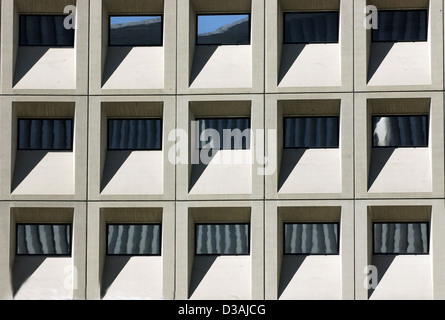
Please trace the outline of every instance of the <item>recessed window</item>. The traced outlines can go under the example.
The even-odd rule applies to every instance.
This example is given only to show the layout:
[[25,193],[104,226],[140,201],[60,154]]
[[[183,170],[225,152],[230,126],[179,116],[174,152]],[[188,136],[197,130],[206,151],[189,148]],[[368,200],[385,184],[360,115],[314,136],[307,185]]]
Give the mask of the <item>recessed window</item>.
[[162,150],[162,119],[158,118],[139,118],[137,119],[108,119],[108,150]]
[[199,126],[199,132],[198,136],[199,142],[200,149],[231,150],[243,150],[250,149],[250,118],[201,118],[196,120]]
[[146,256],[161,255],[161,224],[107,224],[107,255],[144,255]]
[[377,222],[373,224],[373,250],[374,254],[428,254],[429,248],[428,242],[429,242],[429,222],[378,223]]
[[339,116],[311,116],[309,117],[283,117],[284,125],[284,147],[289,149],[296,148],[308,149],[309,148],[339,148]]
[[339,253],[339,223],[284,223],[284,254],[295,255],[335,255]]
[[109,46],[163,46],[163,17],[160,15],[146,15],[144,16],[109,16]]
[[246,45],[250,44],[250,14],[204,14],[202,15],[197,15],[197,37],[196,41],[197,45]]
[[73,130],[73,123],[72,119],[30,119],[25,118],[21,119],[18,119],[18,150],[49,150],[58,151],[72,150],[73,136],[72,134]]
[[284,43],[287,44],[314,43],[338,43],[339,35],[339,15],[338,11],[334,11],[330,12],[284,12]]
[[230,223],[228,224],[196,224],[195,235],[196,242],[195,245],[196,255],[248,255],[250,250],[249,245],[249,223],[239,224]]
[[415,115],[413,116],[405,115],[399,116],[373,116],[372,120],[373,132],[373,147],[428,147],[428,115]]
[[63,47],[74,47],[74,29],[66,29],[64,26],[64,20],[68,17],[65,15],[19,15],[19,42],[20,46],[40,46]]
[[372,41],[377,42],[414,42],[427,41],[427,35],[428,15],[427,10],[378,10],[378,25],[376,29],[372,29]]
[[17,224],[16,237],[16,255],[34,255],[57,256],[71,256],[71,224]]

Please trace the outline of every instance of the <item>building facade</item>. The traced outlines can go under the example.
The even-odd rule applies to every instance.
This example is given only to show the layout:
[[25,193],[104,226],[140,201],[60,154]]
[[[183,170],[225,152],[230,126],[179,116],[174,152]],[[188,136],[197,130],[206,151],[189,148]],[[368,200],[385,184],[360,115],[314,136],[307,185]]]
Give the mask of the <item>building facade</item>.
[[391,1],[387,0],[126,0],[1,0],[0,131],[0,299],[74,299],[79,300],[118,299],[214,300],[399,299],[445,299],[444,22],[444,0]]

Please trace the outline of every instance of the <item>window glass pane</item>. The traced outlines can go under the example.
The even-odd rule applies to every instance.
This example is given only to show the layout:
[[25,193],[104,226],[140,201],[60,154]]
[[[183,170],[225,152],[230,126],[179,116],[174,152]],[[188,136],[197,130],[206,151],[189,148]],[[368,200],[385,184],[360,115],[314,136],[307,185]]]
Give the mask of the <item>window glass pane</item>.
[[161,255],[161,224],[109,224],[107,227],[107,255]]
[[428,222],[420,222],[418,223],[373,223],[373,238],[374,254],[428,254]]
[[373,116],[373,147],[428,147],[428,115],[421,115],[419,116]]
[[141,118],[139,119],[108,119],[108,150],[162,150],[162,119],[145,119]]
[[372,41],[380,42],[389,41],[387,42],[420,41],[427,41],[427,27],[428,21],[427,10],[378,10],[378,26],[376,29],[372,29]]
[[196,242],[196,255],[249,255],[249,224],[197,224],[195,236]]
[[73,128],[72,123],[72,119],[18,119],[18,150],[72,150],[72,132]]
[[322,117],[284,117],[284,148],[339,148],[339,117],[335,116],[324,116]]
[[109,24],[109,46],[163,46],[163,25],[162,16],[157,15],[155,16],[110,16]]
[[250,44],[250,16],[247,14],[214,14],[210,15],[197,15],[197,45],[246,45]]
[[291,43],[337,43],[339,35],[339,12],[289,12],[284,14],[284,43],[288,44]]
[[67,224],[17,224],[17,255],[71,255],[71,225]]
[[19,21],[20,29],[19,42],[21,46],[59,46],[74,47],[74,29],[66,29],[64,26],[64,21],[67,16],[65,15],[20,15]]
[[331,254],[338,254],[339,242],[338,223],[286,223],[284,226],[284,254],[300,254],[304,255],[315,254],[322,254],[326,255]]
[[202,148],[211,148],[217,150],[227,150],[250,149],[250,118],[204,118],[202,119],[196,119],[199,125],[198,145]]

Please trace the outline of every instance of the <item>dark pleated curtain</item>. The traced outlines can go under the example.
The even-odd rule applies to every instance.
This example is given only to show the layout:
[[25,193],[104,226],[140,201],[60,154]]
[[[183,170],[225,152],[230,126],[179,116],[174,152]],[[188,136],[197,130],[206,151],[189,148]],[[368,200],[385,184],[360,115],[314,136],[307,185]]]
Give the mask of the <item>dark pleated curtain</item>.
[[71,251],[71,225],[49,225],[27,224],[19,224],[17,227],[17,254],[22,255],[70,255]]
[[196,226],[196,255],[245,255],[249,254],[249,225],[245,224],[200,224]]
[[374,253],[379,254],[423,254],[428,253],[428,223],[374,223]]
[[334,43],[338,42],[339,36],[339,12],[293,12],[284,14],[284,43]]
[[128,224],[123,224],[121,225],[108,225],[107,228],[108,237],[107,252],[108,255],[161,255],[161,225],[157,224],[136,224],[132,225]]
[[338,223],[293,223],[284,225],[284,254],[338,254]]
[[[220,17],[220,15],[198,15],[197,20],[197,29],[200,30],[202,24],[211,23],[214,27],[214,31],[203,33],[197,33],[197,45],[246,45],[250,44],[250,19],[248,15],[242,14],[238,14],[236,15],[227,15],[223,16],[233,21],[232,18],[238,16],[238,20],[227,24],[227,22],[218,24],[218,19],[215,20],[213,17]],[[213,19],[211,22],[209,20]]]
[[339,138],[338,117],[284,117],[284,148],[337,148],[339,145]]
[[428,146],[428,116],[393,116],[385,117],[375,116],[373,119],[373,145],[376,147],[424,147]]
[[61,15],[20,15],[20,45],[25,46],[65,46],[74,47],[74,29],[65,29],[64,25],[64,21],[67,16]]
[[390,42],[405,41],[427,41],[427,20],[428,22],[427,10],[394,10],[388,11],[380,10],[378,13],[378,29],[372,29],[372,40],[381,42],[386,41]]
[[[110,17],[110,30],[109,41],[111,46],[161,46],[163,43],[163,28],[161,16],[149,17],[145,20],[125,23],[116,23],[120,17]],[[141,18],[139,15],[137,18]]]
[[162,119],[109,119],[108,124],[108,148],[111,150],[162,150]]
[[250,118],[219,118],[217,119],[196,119],[199,123],[199,142],[200,148],[224,149],[226,150],[230,149],[235,150],[241,149],[243,150],[250,149]]
[[72,150],[72,132],[73,128],[71,119],[18,119],[19,136],[18,139],[18,148],[22,150]]

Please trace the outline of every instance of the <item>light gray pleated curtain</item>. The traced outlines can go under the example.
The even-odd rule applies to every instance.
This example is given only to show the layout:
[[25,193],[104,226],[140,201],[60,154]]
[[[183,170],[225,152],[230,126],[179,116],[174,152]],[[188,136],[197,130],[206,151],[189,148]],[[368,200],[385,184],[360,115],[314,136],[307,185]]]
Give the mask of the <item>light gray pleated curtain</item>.
[[196,232],[195,236],[196,240],[196,255],[245,255],[249,254],[249,224],[200,224],[196,226]]
[[293,12],[284,14],[284,43],[334,43],[338,42],[339,18],[339,12]]
[[428,253],[428,223],[374,223],[374,253],[389,254],[393,253],[396,254],[423,254]]
[[18,119],[18,126],[19,130],[18,135],[18,148],[22,150],[72,150],[72,132],[73,128],[71,119]]
[[376,147],[423,147],[428,146],[428,120],[427,116],[397,116],[381,117],[375,116],[373,119],[373,145]]
[[339,138],[338,117],[284,117],[284,148],[337,148],[339,145]]
[[157,224],[123,224],[121,225],[107,225],[107,237],[108,241],[107,246],[107,255],[161,255],[161,225]]
[[[136,16],[137,21],[124,23],[117,23],[120,17],[110,17],[109,41],[109,45],[114,46],[161,46],[163,43],[163,28],[161,16],[146,16],[147,20],[139,21],[139,19],[144,17]],[[132,17],[126,16],[127,20]]]
[[428,19],[427,10],[378,10],[378,26],[376,29],[372,29],[372,40],[381,42],[386,41],[390,42],[403,41],[427,41],[427,23]]
[[232,22],[236,17],[240,18],[237,21],[228,23],[221,23],[217,25],[219,19],[215,19],[214,17],[221,17],[221,15],[197,15],[197,29],[201,30],[201,24],[206,24],[210,23],[215,26],[214,31],[203,33],[197,33],[197,45],[246,45],[250,44],[250,20],[249,15],[241,14],[235,14],[233,15],[223,15]]
[[224,118],[212,119],[208,119],[197,119],[199,126],[199,134],[198,136],[200,148],[208,148],[230,150],[228,149],[236,150],[241,149],[243,150],[250,149],[250,118]]
[[109,119],[108,124],[108,148],[111,150],[162,150],[162,119]]
[[65,46],[74,47],[74,29],[66,29],[64,26],[64,21],[68,15],[20,15],[20,45],[25,46]]
[[71,251],[71,225],[64,224],[62,225],[55,225],[19,224],[17,227],[17,255],[70,255]]
[[284,254],[338,254],[338,223],[290,223],[284,225]]

